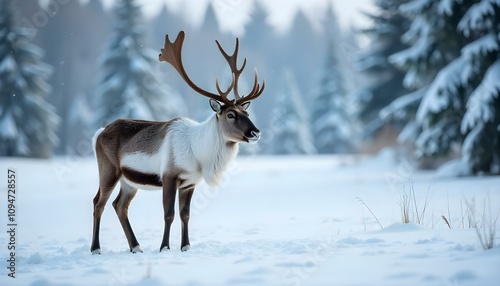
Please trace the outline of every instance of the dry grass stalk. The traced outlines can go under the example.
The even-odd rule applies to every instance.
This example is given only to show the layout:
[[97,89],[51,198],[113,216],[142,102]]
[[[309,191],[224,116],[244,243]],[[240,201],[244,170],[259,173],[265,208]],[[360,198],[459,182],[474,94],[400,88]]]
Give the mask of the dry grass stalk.
[[[468,211],[469,217],[469,221],[471,221],[476,231],[477,236],[480,243],[483,249],[486,250],[494,248],[495,244],[496,230],[496,225],[500,212],[500,210],[494,219],[493,218],[491,210],[491,203],[489,195],[488,196],[484,203],[482,215],[479,223],[478,219],[475,212],[475,202],[473,198],[471,202],[465,200]],[[486,212],[488,210],[489,214],[486,217]],[[488,203],[488,207],[487,209],[486,203]]]
[[446,224],[449,228],[450,230],[451,228],[451,226],[447,218],[443,215],[440,217],[444,220]]
[[423,198],[423,202],[417,199],[416,193],[414,187],[413,181],[409,179],[409,187],[407,193],[406,188],[403,184],[403,190],[400,194],[400,201],[397,203],[400,207],[402,219],[402,223],[415,223],[423,225],[430,200],[432,199],[432,195],[430,195],[430,189],[425,193],[425,197]]
[[379,225],[382,230],[384,228],[378,219],[374,214],[372,211],[361,198],[357,197],[355,198],[363,205],[364,205],[374,218]]

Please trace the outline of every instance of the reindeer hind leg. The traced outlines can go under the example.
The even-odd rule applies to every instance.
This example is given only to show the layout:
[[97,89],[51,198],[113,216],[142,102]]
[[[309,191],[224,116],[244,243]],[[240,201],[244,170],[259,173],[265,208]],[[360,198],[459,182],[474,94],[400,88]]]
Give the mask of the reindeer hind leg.
[[121,187],[120,192],[116,199],[113,202],[113,206],[116,212],[123,229],[127,238],[130,250],[131,253],[143,252],[136,238],[129,221],[128,216],[128,209],[131,202],[137,193],[137,189],[132,187],[122,180],[120,181]]
[[97,193],[93,200],[94,209],[93,216],[93,237],[92,241],[91,250],[92,254],[101,254],[100,243],[99,239],[100,225],[101,218],[106,204],[119,178],[119,174],[116,173],[116,169],[111,166],[105,171],[99,170],[100,175],[98,192]]

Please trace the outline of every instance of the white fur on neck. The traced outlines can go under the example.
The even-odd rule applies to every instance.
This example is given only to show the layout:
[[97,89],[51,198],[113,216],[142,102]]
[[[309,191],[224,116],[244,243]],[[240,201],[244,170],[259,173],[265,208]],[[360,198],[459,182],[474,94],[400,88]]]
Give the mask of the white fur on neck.
[[202,175],[207,184],[214,186],[218,185],[222,178],[223,173],[227,168],[230,162],[236,157],[238,150],[238,144],[229,142],[223,135],[217,122],[217,116],[215,114],[194,128],[191,139],[191,146],[193,153],[201,168]]

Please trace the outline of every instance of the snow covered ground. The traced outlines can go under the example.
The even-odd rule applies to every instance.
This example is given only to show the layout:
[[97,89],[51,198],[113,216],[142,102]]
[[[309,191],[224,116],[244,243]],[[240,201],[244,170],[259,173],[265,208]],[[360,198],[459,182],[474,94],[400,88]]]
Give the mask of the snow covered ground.
[[[478,217],[482,216],[485,200],[489,198],[493,218],[500,209],[500,177],[436,178],[433,172],[413,171],[411,162],[398,162],[392,152],[386,151],[375,157],[270,157],[240,158],[230,171],[221,187],[214,190],[202,184],[195,192],[190,223],[191,251],[180,252],[180,221],[177,217],[172,228],[171,252],[159,253],[163,227],[161,192],[140,191],[130,206],[130,221],[145,253],[131,254],[110,200],[103,216],[101,237],[102,255],[91,255],[92,200],[97,188],[97,172],[94,159],[59,158],[52,161],[0,158],[0,231],[0,285],[444,285],[500,285],[500,247],[486,251],[482,249],[474,229],[469,228],[464,200],[475,198]],[[16,168],[18,177],[16,279],[8,277],[6,188],[7,168]],[[422,224],[401,224],[400,204],[403,190],[409,190],[414,188],[417,205],[421,214],[428,193],[427,205]],[[382,229],[363,203],[367,205],[380,222]],[[450,221],[451,229],[443,222],[442,214]],[[500,230],[497,226],[496,244],[500,244]]]

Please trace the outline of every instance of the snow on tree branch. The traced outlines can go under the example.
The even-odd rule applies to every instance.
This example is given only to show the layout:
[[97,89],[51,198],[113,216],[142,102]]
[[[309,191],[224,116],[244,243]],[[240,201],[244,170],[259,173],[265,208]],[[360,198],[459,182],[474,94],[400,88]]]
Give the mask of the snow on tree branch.
[[461,124],[461,132],[465,133],[481,122],[488,122],[492,120],[494,116],[500,116],[500,114],[495,114],[494,106],[492,104],[494,99],[498,97],[500,93],[500,60],[497,60],[494,64],[489,67],[482,82],[474,91],[471,95],[467,103],[467,110]]
[[459,57],[440,70],[424,96],[418,108],[416,115],[416,119],[421,125],[430,113],[438,113],[451,106],[454,108],[460,108],[460,99],[457,93],[460,86],[465,85],[470,75],[463,75],[466,69],[462,69],[467,63],[464,57]]
[[495,5],[500,6],[500,0],[483,0],[471,6],[462,18],[458,24],[458,30],[464,33],[465,36],[470,36],[472,30],[473,31],[484,30],[487,26],[489,21],[490,21],[489,17],[495,14]]

